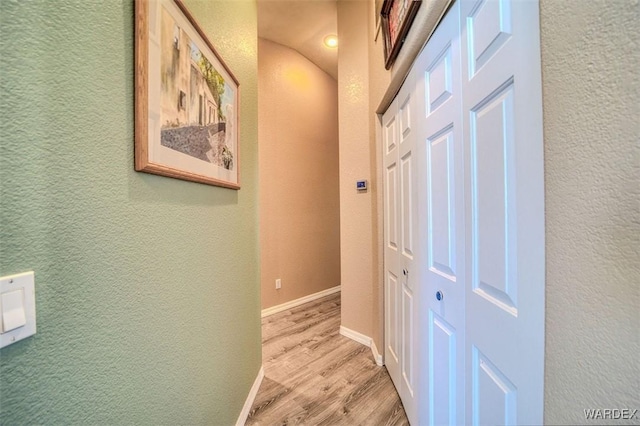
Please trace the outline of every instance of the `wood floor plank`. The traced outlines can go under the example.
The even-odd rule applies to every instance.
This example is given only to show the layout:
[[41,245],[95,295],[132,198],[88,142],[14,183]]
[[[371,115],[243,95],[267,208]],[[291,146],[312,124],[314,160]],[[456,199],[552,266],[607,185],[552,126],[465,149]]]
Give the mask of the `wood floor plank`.
[[397,393],[385,368],[376,365],[369,348],[339,334],[340,320],[340,292],[321,299],[263,318],[263,363],[265,375],[247,420],[246,425],[291,425],[408,425],[408,421]]

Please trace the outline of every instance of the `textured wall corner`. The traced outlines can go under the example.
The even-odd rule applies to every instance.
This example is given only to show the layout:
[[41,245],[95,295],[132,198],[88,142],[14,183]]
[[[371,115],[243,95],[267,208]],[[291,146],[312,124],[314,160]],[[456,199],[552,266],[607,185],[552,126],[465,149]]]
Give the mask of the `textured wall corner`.
[[[559,1],[543,0],[541,4],[541,31],[545,145],[547,304],[546,329],[545,424],[592,424],[585,419],[584,409],[639,409],[640,345],[639,249],[640,245],[640,160],[638,138],[639,133],[640,100],[640,42],[639,38],[640,12],[637,1]],[[640,416],[629,423],[638,424]]]
[[133,168],[133,1],[80,2],[26,2],[2,0],[0,8],[0,275],[36,270],[37,335],[0,350],[0,424],[234,424],[260,367],[260,334],[257,225],[257,47],[255,3],[249,2],[186,2],[241,83],[241,154],[242,190],[236,191],[135,172]]
[[375,199],[371,189],[363,193],[356,193],[355,182],[359,179],[373,180],[375,169],[371,169],[369,120],[374,118],[369,116],[368,6],[367,2],[338,2],[338,37],[340,41],[338,56],[338,76],[339,128],[340,147],[339,152],[340,176],[341,274],[342,296],[342,325],[367,336],[373,335],[373,294],[377,289],[374,276],[377,265],[373,265],[374,243],[375,236],[372,225]]
[[374,205],[372,211],[372,232],[375,237],[372,256],[374,267],[373,274],[375,286],[373,293],[373,321],[371,337],[378,348],[384,349],[384,294],[383,249],[384,245],[383,206],[383,168],[378,166],[381,164],[382,146],[382,132],[376,112],[382,98],[390,83],[391,73],[384,69],[384,55],[383,38],[380,30],[377,40],[375,39],[376,31],[376,21],[375,17],[376,9],[374,2],[369,2],[368,53],[369,95],[369,108],[370,158],[371,169],[376,171],[371,177],[371,192],[374,199]]

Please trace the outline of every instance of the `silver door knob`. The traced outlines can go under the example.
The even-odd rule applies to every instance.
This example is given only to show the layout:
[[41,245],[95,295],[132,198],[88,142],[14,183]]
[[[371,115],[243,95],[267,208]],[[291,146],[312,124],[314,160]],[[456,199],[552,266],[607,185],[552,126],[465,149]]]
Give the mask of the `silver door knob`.
[[409,272],[408,271],[407,269],[403,269],[403,275],[406,276],[407,276]]
[[442,301],[444,297],[443,292],[441,291],[437,291],[436,294],[436,298],[438,301]]

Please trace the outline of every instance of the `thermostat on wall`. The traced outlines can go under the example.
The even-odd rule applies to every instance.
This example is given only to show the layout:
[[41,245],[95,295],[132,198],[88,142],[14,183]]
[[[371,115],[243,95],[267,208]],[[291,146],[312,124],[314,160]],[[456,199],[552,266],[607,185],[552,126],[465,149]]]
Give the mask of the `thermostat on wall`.
[[356,187],[358,191],[366,191],[367,189],[367,180],[358,180],[356,183]]

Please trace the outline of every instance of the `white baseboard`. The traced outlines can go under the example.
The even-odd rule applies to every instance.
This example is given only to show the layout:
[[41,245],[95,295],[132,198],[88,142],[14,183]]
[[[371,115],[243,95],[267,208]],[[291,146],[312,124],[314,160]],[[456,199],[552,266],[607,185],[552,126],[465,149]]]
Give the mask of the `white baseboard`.
[[339,285],[307,296],[305,296],[297,299],[278,305],[268,308],[263,309],[261,312],[261,317],[263,318],[267,316],[275,314],[298,306],[315,300],[341,291],[341,286]]
[[262,381],[264,377],[264,369],[262,365],[257,376],[250,390],[242,410],[240,414],[236,423],[236,426],[244,426],[246,422],[250,412],[252,406],[259,389]]
[[383,366],[384,364],[383,356],[379,353],[376,345],[372,338],[371,344],[371,348],[373,356],[375,361],[378,366]]
[[341,325],[340,328],[340,334],[355,341],[364,345],[371,348],[372,339],[365,335],[350,329]]
[[377,365],[382,366],[384,365],[382,356],[378,351],[375,343],[372,338],[360,333],[350,329],[341,325],[340,328],[340,334],[355,341],[364,345],[371,348],[373,357]]

